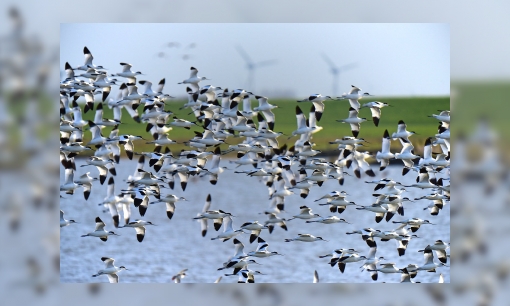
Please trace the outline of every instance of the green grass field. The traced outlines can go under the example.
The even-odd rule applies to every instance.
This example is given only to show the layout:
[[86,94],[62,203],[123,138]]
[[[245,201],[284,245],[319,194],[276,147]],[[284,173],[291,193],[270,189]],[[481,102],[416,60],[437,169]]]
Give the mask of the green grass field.
[[[438,110],[450,110],[450,97],[422,97],[398,98],[380,98],[379,101],[388,103],[392,106],[383,108],[379,126],[375,127],[372,121],[362,123],[358,138],[363,138],[369,142],[366,146],[366,150],[374,152],[380,149],[381,139],[386,128],[390,134],[396,131],[398,120],[405,120],[409,130],[418,133],[410,138],[416,148],[419,153],[427,137],[435,135],[437,131],[438,121],[427,116],[433,114],[439,114]],[[337,119],[342,119],[348,116],[349,103],[347,99],[341,101],[325,101],[325,111],[318,125],[323,127],[323,130],[313,135],[314,148],[325,151],[331,151],[336,149],[336,145],[330,145],[328,142],[344,136],[352,136],[349,124],[336,122]],[[273,110],[276,116],[274,131],[283,133],[290,136],[293,130],[297,128],[295,113],[295,108],[298,104],[307,117],[312,104],[308,102],[298,102],[288,99],[269,99],[270,103],[279,107]],[[124,109],[122,119],[123,123],[119,126],[120,134],[130,134],[142,136],[146,139],[152,139],[151,135],[145,131],[146,123],[136,123]],[[190,130],[175,127],[169,133],[169,138],[181,143],[195,136],[193,131],[203,132],[203,128],[195,127]],[[171,110],[179,118],[194,121],[195,119],[190,109],[178,110],[186,101],[176,101],[167,103],[166,110]],[[154,145],[146,145],[144,141],[136,141],[135,146],[135,151],[153,151]],[[297,140],[297,136],[290,139],[283,135],[278,138],[280,146],[286,143],[290,146]],[[358,117],[365,117],[371,120],[371,111],[367,108],[362,108]],[[182,144],[169,146],[173,153],[188,147]],[[112,111],[105,106],[104,111],[104,118],[113,118]],[[244,138],[231,138],[227,138],[227,143],[232,144],[241,142]],[[93,120],[94,112],[90,110],[83,118]],[[399,141],[393,141],[392,146],[395,150],[399,150],[401,146]],[[85,131],[84,141],[85,145],[90,138],[90,133]],[[111,129],[107,127],[103,131],[103,135],[108,136]],[[374,100],[362,99],[361,104]],[[227,149],[228,145],[223,144],[221,150]],[[256,106],[258,102],[254,101],[252,105]]]

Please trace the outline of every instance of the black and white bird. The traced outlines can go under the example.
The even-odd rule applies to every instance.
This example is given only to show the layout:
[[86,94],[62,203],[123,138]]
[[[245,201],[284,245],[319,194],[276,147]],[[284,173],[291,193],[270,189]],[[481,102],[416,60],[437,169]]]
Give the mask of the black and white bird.
[[275,225],[278,225],[283,229],[287,231],[288,229],[285,222],[287,220],[277,217],[275,213],[267,212],[264,213],[268,215],[268,220],[265,221],[264,226],[265,224],[268,228],[271,234],[274,229]]
[[198,77],[198,71],[195,67],[191,67],[190,70],[190,77],[187,79],[186,79],[179,83],[177,84],[187,84],[192,88],[193,92],[197,92],[199,90],[199,86],[198,83],[204,80],[210,80],[205,77]]
[[234,230],[233,227],[233,221],[231,216],[225,216],[224,218],[223,216],[224,224],[224,231],[216,237],[210,239],[213,240],[220,239],[224,242],[225,242],[234,237],[240,234],[244,233],[245,232],[241,229]]
[[324,241],[328,241],[319,236],[316,237],[316,236],[309,234],[297,234],[299,235],[294,238],[289,239],[285,239],[285,242],[298,241],[307,242]]
[[330,216],[326,217],[321,217],[315,220],[307,220],[306,223],[316,223],[314,222],[325,224],[343,223],[352,224],[343,219],[344,218],[339,218],[336,216]]
[[105,223],[98,217],[97,216],[95,220],[96,224],[95,229],[94,231],[87,234],[80,236],[83,237],[88,237],[86,236],[93,237],[97,237],[101,239],[103,241],[107,241],[108,236],[115,235],[120,236],[112,231],[107,231],[103,228],[105,227]]
[[122,62],[120,64],[122,67],[122,71],[118,73],[112,74],[112,76],[118,76],[128,78],[129,82],[132,83],[136,83],[136,79],[135,77],[139,75],[141,75],[143,74],[139,71],[133,72],[135,71],[131,71],[132,65],[128,63]]
[[377,127],[379,123],[381,115],[381,108],[386,106],[390,106],[389,104],[377,101],[372,101],[374,102],[369,102],[364,104],[359,108],[363,108],[366,107],[370,108],[372,114],[372,118],[375,126]]
[[265,275],[259,271],[257,271],[246,269],[242,269],[244,270],[240,270],[237,274],[225,274],[225,276],[230,276],[237,275],[239,276],[238,281],[238,283],[255,283],[255,280],[254,275]]
[[93,64],[93,60],[94,58],[91,53],[89,49],[85,46],[83,50],[84,56],[85,58],[84,65],[73,68],[71,69],[77,70],[81,70],[86,71],[90,68],[99,69],[107,69],[102,66],[97,66]]
[[273,112],[272,113],[272,109],[277,108],[278,108],[278,106],[268,103],[268,99],[267,97],[259,96],[255,96],[259,103],[258,107],[253,108],[254,111],[261,112],[263,114],[270,130],[273,130],[275,125],[275,116]]
[[64,213],[61,209],[60,212],[60,226],[61,228],[69,225],[73,223],[76,223],[76,221],[71,219],[70,220],[66,220],[64,217]]
[[[198,221],[200,222],[201,226],[201,233],[202,237],[205,237],[207,233],[208,223],[207,218],[199,218]],[[202,210],[202,213],[198,213],[197,216],[197,217],[201,217],[200,216],[208,211],[209,211],[212,199],[210,194],[208,194],[204,206]],[[221,223],[219,223],[219,224],[221,228]],[[221,221],[222,223],[222,219],[220,219]],[[217,230],[220,228],[216,229]]]
[[352,133],[354,137],[357,137],[359,133],[361,123],[367,121],[367,119],[365,118],[360,118],[358,117],[359,111],[352,107],[350,107],[349,112],[349,117],[344,119],[340,119],[336,120],[337,122],[346,123],[350,124]]
[[370,272],[372,280],[376,281],[378,279],[378,275],[377,271],[375,271],[377,264],[380,260],[384,259],[384,257],[376,257],[377,248],[377,244],[376,243],[371,236],[366,241],[367,245],[371,248],[364,263],[361,267],[363,272],[365,269]]
[[250,252],[246,254],[251,257],[256,257],[263,258],[272,256],[277,255],[284,255],[274,251],[268,251],[267,249],[269,245],[265,240],[260,237],[258,237],[258,245],[256,250]]
[[393,140],[400,139],[402,143],[404,139],[405,140],[409,143],[411,143],[410,142],[408,137],[416,133],[412,131],[407,131],[407,126],[403,120],[401,120],[398,122],[397,131],[398,132],[392,133],[392,138]]
[[414,232],[415,232],[419,229],[421,225],[426,224],[430,224],[434,225],[434,223],[432,223],[428,220],[424,220],[417,218],[413,218],[409,219],[400,221],[391,221],[394,223],[403,223],[408,225],[411,227],[411,231]]
[[317,121],[321,121],[320,120],[324,111],[325,106],[323,101],[327,100],[331,100],[333,99],[329,96],[323,96],[320,94],[314,94],[310,95],[307,99],[298,100],[297,102],[312,102],[315,108],[315,113]]
[[[421,250],[419,250],[419,252],[423,252],[425,261],[423,265],[419,266],[416,270],[418,271],[422,270],[430,272],[436,272],[436,268],[444,266],[446,266],[446,264],[442,262],[440,263],[436,263],[433,261],[434,257],[430,244],[425,249]],[[446,262],[446,257],[442,260]]]
[[124,266],[116,267],[114,264],[115,259],[106,257],[101,257],[101,259],[105,264],[105,269],[99,270],[97,274],[92,275],[92,277],[96,277],[102,275],[106,275],[108,278],[110,283],[117,283],[119,282],[119,278],[118,273],[124,270],[129,270]]
[[188,269],[184,269],[182,270],[176,274],[177,275],[172,276],[172,281],[174,281],[174,283],[181,283],[181,279],[185,277],[186,275],[186,273]]
[[173,216],[176,208],[175,203],[179,201],[187,201],[187,199],[183,197],[179,197],[175,195],[171,194],[167,194],[169,195],[162,195],[159,200],[148,203],[150,204],[154,204],[162,202],[166,203],[166,212],[168,219],[172,219]]
[[156,225],[149,221],[140,220],[137,220],[130,222],[121,227],[131,227],[135,229],[136,231],[137,240],[140,242],[142,242],[145,236],[146,228],[146,226],[151,225]]
[[250,237],[249,239],[250,243],[252,243],[258,238],[260,234],[262,229],[268,229],[268,226],[264,225],[263,225],[257,221],[249,221],[244,223],[239,227],[242,229],[251,231]]
[[448,110],[444,110],[439,112],[441,113],[438,115],[434,114],[428,116],[431,117],[432,117],[438,120],[443,122],[450,123],[450,111]]
[[[102,205],[107,208],[111,215],[115,227],[119,227],[120,220],[118,208],[117,203],[121,201],[121,197],[117,196],[115,193],[115,185],[114,178],[110,177],[107,188],[107,194],[103,201],[97,205]],[[125,218],[129,219],[130,211],[128,205],[127,209],[127,217],[125,211]]]
[[390,148],[391,140],[389,136],[388,130],[386,129],[383,135],[382,142],[382,146],[381,151],[378,151],[375,156],[378,162],[380,162],[380,171],[383,171],[389,164],[389,160],[395,158],[395,154],[391,153]]
[[361,255],[354,253],[356,254],[351,254],[347,255],[337,258],[331,260],[330,264],[333,266],[337,263],[338,267],[342,274],[343,272],[344,274],[345,268],[347,263],[353,262],[357,262],[368,259],[364,256],[359,256]]
[[402,170],[402,175],[404,175],[408,173],[413,166],[414,164],[414,159],[419,158],[420,157],[414,154],[414,147],[411,142],[403,138],[400,138],[403,143],[403,147],[400,153],[395,153],[395,159],[399,159],[403,161],[404,165],[403,172]]
[[306,134],[311,133],[314,129],[311,127],[309,127],[309,123],[306,118],[301,109],[299,106],[296,106],[297,129],[292,132],[292,136],[288,138],[290,138],[293,136]]
[[450,247],[450,243],[443,242],[442,240],[436,240],[434,244],[433,245],[429,245],[425,248],[430,248],[430,249],[435,251],[437,255],[438,259],[441,263],[446,264],[448,256],[447,257],[446,250]]
[[306,206],[300,206],[300,212],[298,215],[294,215],[292,218],[287,220],[288,221],[298,218],[301,219],[311,219],[320,217],[320,215],[318,214],[314,214],[312,213],[312,209]]
[[360,104],[358,100],[362,99],[362,98],[367,96],[371,96],[368,92],[362,93],[360,93],[361,89],[362,88],[356,87],[358,86],[351,85],[351,90],[347,93],[342,94],[340,97],[337,97],[337,101],[338,100],[348,99],[352,109],[353,107],[356,111],[360,109]]

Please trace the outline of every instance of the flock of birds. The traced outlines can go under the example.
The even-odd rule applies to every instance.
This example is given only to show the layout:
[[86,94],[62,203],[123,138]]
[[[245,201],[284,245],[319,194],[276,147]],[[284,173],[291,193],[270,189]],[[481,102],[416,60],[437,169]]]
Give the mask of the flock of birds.
[[[81,66],[65,65],[66,78],[60,83],[60,162],[64,168],[65,179],[59,190],[68,195],[77,196],[76,191],[82,188],[85,201],[93,193],[104,194],[103,186],[109,176],[105,197],[97,214],[109,212],[113,226],[134,228],[138,242],[143,242],[148,227],[157,225],[141,219],[131,220],[132,207],[137,208],[140,216],[144,216],[150,204],[165,203],[168,220],[173,218],[177,202],[187,200],[172,194],[165,194],[163,190],[174,189],[177,177],[184,192],[190,177],[207,178],[215,186],[223,171],[233,171],[219,164],[224,154],[236,151],[237,157],[229,162],[236,165],[235,174],[255,177],[268,187],[270,206],[263,212],[268,218],[264,221],[246,221],[238,228],[233,225],[234,215],[221,209],[211,210],[212,196],[208,195],[202,210],[194,217],[201,223],[201,235],[205,238],[211,220],[215,231],[224,230],[211,240],[233,241],[235,252],[217,269],[232,271],[225,276],[238,276],[238,282],[255,282],[255,275],[263,275],[260,271],[250,269],[259,259],[283,254],[268,250],[269,245],[262,237],[267,229],[270,235],[277,226],[286,231],[289,220],[296,219],[325,224],[350,223],[336,215],[324,216],[312,212],[312,208],[302,205],[298,214],[289,219],[281,217],[287,197],[298,194],[306,200],[312,188],[319,188],[327,180],[337,180],[341,187],[347,176],[352,177],[346,170],[351,169],[358,180],[364,174],[373,178],[376,174],[366,159],[375,158],[380,164],[380,171],[384,170],[393,158],[403,161],[402,175],[416,172],[416,183],[405,185],[389,178],[364,182],[374,185],[374,204],[365,207],[347,199],[349,195],[346,191],[332,191],[310,203],[328,207],[331,213],[341,214],[349,207],[375,214],[375,222],[390,221],[394,215],[404,216],[404,202],[426,200],[431,204],[424,208],[435,217],[450,200],[449,174],[450,154],[449,132],[450,112],[445,110],[431,116],[439,121],[438,133],[426,139],[422,156],[416,155],[410,137],[414,134],[401,119],[395,133],[384,131],[380,150],[374,156],[361,150],[364,140],[358,137],[362,123],[368,119],[358,117],[361,108],[370,108],[373,122],[378,127],[382,109],[387,103],[375,101],[361,105],[359,100],[370,95],[354,85],[349,92],[336,99],[318,94],[299,100],[295,108],[297,127],[287,139],[297,138],[291,147],[280,146],[278,139],[284,134],[273,131],[276,119],[267,97],[259,96],[243,89],[230,90],[210,85],[200,86],[200,82],[209,79],[198,76],[198,70],[191,66],[190,77],[179,83],[185,85],[189,100],[182,108],[190,108],[197,121],[188,121],[177,117],[164,107],[172,97],[164,92],[165,79],[160,80],[155,91],[150,81],[138,79],[143,73],[131,70],[132,64],[121,63],[121,72],[108,74],[103,66],[95,65],[90,50],[84,47],[85,63]],[[328,259],[331,267],[337,266],[342,274],[347,263],[362,262],[362,269],[368,271],[375,282],[379,273],[400,273],[402,282],[411,282],[420,271],[434,272],[447,264],[449,243],[438,240],[419,251],[424,253],[424,264],[411,264],[401,268],[376,256],[377,246],[376,239],[383,241],[396,240],[398,256],[404,256],[408,245],[422,225],[435,223],[415,217],[392,222],[399,226],[390,232],[366,227],[346,234],[361,236],[371,250],[365,255],[354,249],[339,248],[319,257]],[[329,142],[338,145],[339,155],[333,162],[317,157],[320,151],[313,149],[313,134],[321,131],[320,122],[327,100],[349,100],[349,117],[337,121],[350,124],[352,134]],[[115,193],[116,168],[121,164],[121,145],[129,159],[139,158],[133,174],[128,177],[120,194]],[[122,108],[154,138],[149,141],[138,135],[120,134]],[[169,149],[177,142],[169,138],[169,134],[192,128],[197,129],[194,137],[185,143],[189,148],[178,153]],[[114,258],[102,257],[105,267],[92,276],[106,275],[111,283],[119,282],[118,273],[128,268],[114,266]],[[81,237],[95,237],[105,242],[117,233],[105,229],[106,223],[98,215],[95,220],[95,229]],[[100,177],[92,177],[91,172],[77,173],[74,157],[89,151],[93,153],[81,167],[95,167]],[[283,242],[322,242],[324,238],[307,233],[288,238]],[[258,247],[246,254],[239,236],[249,232],[249,244],[257,241]],[[412,200],[405,196],[406,187],[432,191]],[[155,146],[153,152],[138,152],[135,147],[139,140]],[[243,140],[223,151],[219,148],[230,136]],[[390,152],[390,142],[398,139],[402,145],[401,153]],[[113,109],[113,119],[103,118],[103,106]],[[75,220],[66,220],[61,209],[60,227],[72,225]],[[184,269],[171,278],[178,283],[188,272]],[[83,113],[95,111],[94,120],[83,120]],[[307,118],[300,105],[312,104]],[[83,134],[88,130],[91,134],[90,141],[84,145]],[[113,85],[120,86],[116,98],[110,95]],[[113,128],[107,137],[101,131],[106,127]],[[440,146],[441,153],[433,153],[433,146]],[[77,101],[81,96],[86,100],[82,107]],[[252,97],[258,101],[258,106],[252,108]],[[316,270],[312,281],[320,282]],[[96,101],[95,95],[101,96],[100,103]]]

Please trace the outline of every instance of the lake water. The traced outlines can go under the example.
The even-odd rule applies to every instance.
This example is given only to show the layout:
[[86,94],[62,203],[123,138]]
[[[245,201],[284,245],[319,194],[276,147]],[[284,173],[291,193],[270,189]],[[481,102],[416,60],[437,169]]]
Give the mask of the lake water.
[[[235,252],[232,239],[226,242],[210,239],[222,231],[216,232],[209,221],[209,229],[205,238],[200,235],[200,223],[193,219],[202,209],[208,193],[212,196],[211,210],[221,209],[235,215],[233,223],[235,230],[244,222],[258,219],[262,224],[267,218],[262,212],[269,207],[268,190],[264,183],[257,178],[227,170],[220,175],[217,185],[210,185],[208,178],[191,177],[186,190],[182,191],[178,183],[175,188],[162,190],[162,194],[170,193],[185,197],[188,201],[176,203],[175,215],[170,221],[166,215],[165,203],[150,205],[144,217],[139,217],[138,210],[132,207],[131,220],[140,219],[151,221],[158,226],[148,226],[144,240],[140,244],[136,239],[135,230],[131,228],[114,228],[111,216],[98,205],[106,195],[107,181],[104,185],[94,182],[90,198],[85,202],[81,187],[72,196],[61,193],[65,198],[60,200],[60,207],[65,213],[65,219],[73,219],[79,222],[61,229],[60,244],[60,282],[73,283],[108,282],[107,276],[91,277],[104,266],[100,258],[104,256],[114,258],[116,267],[123,265],[130,270],[119,272],[120,283],[161,283],[172,282],[171,277],[181,270],[187,268],[187,275],[181,282],[210,283],[231,270],[216,270]],[[428,199],[415,202],[405,202],[405,217],[395,215],[391,221],[374,222],[374,213],[349,207],[339,216],[352,224],[333,224],[307,223],[303,220],[297,219],[287,222],[288,232],[276,226],[272,234],[264,229],[260,235],[269,245],[268,251],[276,251],[285,255],[254,259],[263,265],[250,265],[250,269],[267,274],[254,277],[256,282],[279,283],[308,283],[312,281],[314,269],[318,271],[321,282],[340,283],[356,283],[373,282],[369,273],[360,269],[362,262],[348,263],[344,273],[340,273],[338,267],[330,267],[328,258],[317,258],[337,248],[354,248],[360,251],[360,255],[368,255],[369,248],[359,235],[345,235],[349,231],[370,227],[382,230],[392,230],[398,226],[390,222],[414,217],[429,220],[437,225],[423,225],[416,233],[419,237],[411,241],[404,256],[398,257],[395,241],[381,242],[376,238],[378,246],[377,255],[386,257],[380,262],[394,262],[400,269],[411,263],[420,265],[424,263],[423,253],[417,251],[437,240],[450,241],[450,204],[446,205],[438,216],[431,216],[428,210],[423,210],[429,203]],[[376,171],[376,178],[371,178],[362,174],[361,180],[348,175],[341,187],[336,180],[329,180],[320,187],[316,186],[312,188],[308,197],[304,200],[298,195],[291,195],[285,199],[285,211],[279,217],[288,218],[299,213],[299,206],[306,205],[322,216],[330,216],[329,206],[320,206],[313,201],[334,190],[345,190],[351,195],[346,198],[361,205],[369,205],[374,202],[373,184],[365,184],[364,181],[388,177],[408,185],[416,179],[415,171],[401,177],[401,166],[391,166],[382,172]],[[116,194],[126,187],[125,178],[134,172],[136,161],[122,159],[116,167],[115,188]],[[100,216],[106,224],[105,228],[121,235],[110,237],[106,243],[94,237],[79,237],[94,230],[96,216]],[[437,273],[420,272],[414,280],[424,282],[437,282],[441,272],[446,282],[450,282],[450,267],[437,268]],[[299,233],[308,233],[322,237],[329,242],[283,242],[287,238],[294,238]],[[407,188],[406,196],[412,199],[430,193],[428,189]],[[76,159],[77,176],[89,170],[92,176],[98,176],[97,169],[93,167],[79,167],[85,161]],[[379,274],[378,282],[400,282],[400,274]],[[249,243],[249,234],[236,236],[244,243],[246,253],[256,249],[257,243]],[[223,277],[222,282],[229,283],[237,282],[237,276]],[[64,180],[61,166],[61,185]],[[222,161],[223,165],[228,166],[228,161]],[[250,169],[245,165],[238,169]]]

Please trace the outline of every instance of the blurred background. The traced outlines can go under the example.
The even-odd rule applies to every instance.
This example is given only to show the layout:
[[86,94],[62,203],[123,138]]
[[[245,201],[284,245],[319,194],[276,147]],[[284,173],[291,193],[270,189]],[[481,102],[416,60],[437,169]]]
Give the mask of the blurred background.
[[[308,302],[332,302],[342,298],[343,302],[372,302],[377,305],[409,305],[459,303],[470,305],[507,305],[510,264],[506,251],[509,239],[505,237],[510,205],[508,170],[508,112],[507,93],[510,82],[508,47],[500,38],[501,31],[509,26],[508,14],[510,3],[502,1],[466,2],[461,6],[454,2],[403,3],[399,1],[372,2],[314,1],[313,5],[304,1],[257,2],[247,3],[236,1],[173,1],[167,4],[149,1],[120,1],[76,3],[42,2],[31,1],[19,2],[5,1],[0,4],[0,38],[0,141],[2,148],[0,155],[0,190],[3,200],[0,205],[0,234],[3,247],[0,253],[0,294],[6,303],[49,305],[72,302],[79,304],[135,301],[153,303],[163,299],[182,304],[192,304],[209,302],[247,305],[265,303],[272,305],[296,305]],[[223,285],[144,285],[142,290],[135,291],[133,285],[59,285],[59,229],[56,225],[58,204],[57,189],[58,170],[56,129],[57,89],[54,85],[59,77],[59,23],[104,22],[318,22],[449,23],[451,39],[451,108],[455,114],[453,179],[454,193],[451,211],[452,285],[415,286],[388,295],[386,286],[331,285],[312,286],[260,284],[246,288]],[[230,38],[218,33],[210,33],[219,41]],[[128,33],[101,33],[105,36],[125,35],[128,42]],[[321,43],[328,44],[327,38],[320,38]],[[338,65],[351,63],[340,59]],[[272,60],[263,57],[253,61]],[[302,49],[314,49],[303,45]]]
[[[185,86],[176,84],[189,77],[189,66],[197,67],[200,76],[205,76],[211,80],[202,82],[201,87],[208,84],[233,88],[243,88],[256,94],[273,98],[304,98],[315,93],[336,97],[350,90],[352,84],[378,96],[449,96],[450,37],[448,24],[351,24],[320,23],[314,24],[285,23],[229,24],[222,23],[170,24],[88,24],[62,24],[60,30],[60,66],[63,80],[65,61],[78,68],[83,62],[83,47],[87,46],[94,56],[96,64],[108,68],[109,73],[121,72],[120,61],[132,64],[132,71],[140,71],[155,82],[166,76],[165,91],[176,97],[187,99]],[[109,33],[103,36],[96,33]]]

